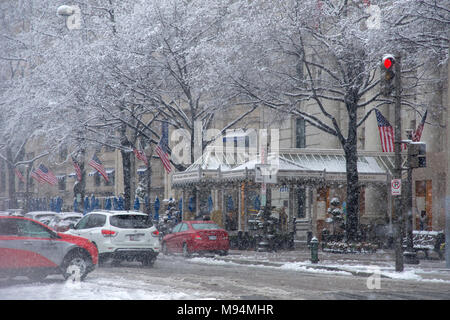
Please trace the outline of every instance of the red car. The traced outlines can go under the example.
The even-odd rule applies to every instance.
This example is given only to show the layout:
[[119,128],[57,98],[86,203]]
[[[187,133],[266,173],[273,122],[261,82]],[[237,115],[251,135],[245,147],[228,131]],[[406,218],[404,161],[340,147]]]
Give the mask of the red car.
[[56,232],[44,224],[29,218],[13,216],[0,216],[0,275],[13,276],[24,275],[33,280],[41,280],[50,274],[62,274],[66,280],[71,275],[83,281],[89,272],[93,271],[98,262],[98,251],[95,245],[87,239],[79,237]]
[[182,253],[184,257],[189,257],[193,253],[217,253],[221,255],[225,255],[228,254],[229,246],[229,237],[227,232],[212,221],[182,221],[173,228],[171,233],[163,237],[162,244],[162,251],[164,254],[175,253]]

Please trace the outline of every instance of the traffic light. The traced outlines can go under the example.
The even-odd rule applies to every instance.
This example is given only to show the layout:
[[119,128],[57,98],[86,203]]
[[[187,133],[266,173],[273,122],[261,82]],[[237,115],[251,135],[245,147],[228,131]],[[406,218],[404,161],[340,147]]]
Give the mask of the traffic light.
[[422,142],[414,142],[409,144],[408,148],[409,164],[410,168],[421,168],[426,167],[426,144]]
[[385,96],[389,96],[392,92],[394,88],[394,84],[395,70],[394,72],[395,64],[395,59],[393,55],[387,54],[383,56],[381,66],[381,93]]

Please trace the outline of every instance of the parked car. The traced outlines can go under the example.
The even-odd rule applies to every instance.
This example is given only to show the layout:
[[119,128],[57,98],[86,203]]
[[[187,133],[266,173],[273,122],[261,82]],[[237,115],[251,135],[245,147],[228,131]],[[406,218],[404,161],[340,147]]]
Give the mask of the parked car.
[[8,209],[5,211],[0,211],[0,215],[5,216],[24,216],[23,211],[22,209]]
[[56,231],[59,232],[64,232],[68,230],[72,227],[82,218],[83,218],[83,214],[82,213],[72,212],[63,212],[56,215],[52,218],[48,224],[48,226],[52,228]]
[[39,221],[47,225],[55,215],[59,214],[58,213],[51,211],[33,211],[26,213],[25,216],[26,217]]
[[93,271],[98,262],[98,252],[96,247],[89,241],[83,238],[56,232],[44,224],[29,218],[13,216],[0,216],[0,275],[13,276],[24,275],[33,280],[41,280],[50,274],[62,274],[66,279],[73,274],[83,280],[89,272]]
[[8,212],[10,212],[10,215],[13,216],[24,216],[24,210],[22,209],[7,209]]
[[73,235],[84,237],[90,240],[97,246],[99,253],[100,265],[108,259],[112,258],[115,265],[124,260],[131,261],[139,261],[145,266],[152,266],[157,257],[160,247],[159,232],[153,224],[147,214],[133,211],[115,211],[102,210],[91,212],[83,217],[74,227],[66,232]]
[[228,254],[229,248],[229,236],[227,232],[212,221],[182,221],[173,228],[171,232],[164,237],[162,241],[162,247],[161,251],[165,254],[176,253],[182,253],[184,257],[188,257],[195,253],[217,253],[221,255],[225,255]]

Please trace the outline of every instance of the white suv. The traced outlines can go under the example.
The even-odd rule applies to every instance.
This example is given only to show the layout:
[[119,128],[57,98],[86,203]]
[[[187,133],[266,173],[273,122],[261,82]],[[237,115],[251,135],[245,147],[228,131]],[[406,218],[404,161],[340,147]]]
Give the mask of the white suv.
[[141,261],[144,266],[152,266],[159,252],[160,247],[159,232],[153,225],[147,214],[133,211],[111,211],[101,210],[91,212],[85,216],[71,229],[65,233],[87,238],[97,246],[99,254],[99,264],[102,264],[107,258],[113,258],[113,264],[117,264],[124,260],[132,261],[133,260]]

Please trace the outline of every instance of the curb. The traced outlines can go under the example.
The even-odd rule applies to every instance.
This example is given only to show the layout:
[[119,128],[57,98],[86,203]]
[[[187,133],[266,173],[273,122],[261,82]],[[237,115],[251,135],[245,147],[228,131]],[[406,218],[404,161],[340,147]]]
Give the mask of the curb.
[[[354,270],[343,267],[340,267],[323,265],[305,264],[304,267],[308,269],[324,270],[338,272],[347,272],[353,276],[367,278],[374,275],[374,272],[358,270]],[[230,256],[226,257],[219,257],[215,256],[214,259],[223,261],[232,262],[237,264],[246,265],[259,265],[271,267],[280,267],[289,262],[287,261],[283,262],[263,261],[254,260],[246,259],[236,259]],[[398,280],[398,278],[394,276],[390,276],[382,273],[378,275],[381,277],[379,278]],[[450,272],[450,270],[445,269],[441,271],[445,271]],[[385,268],[382,266],[377,266],[381,269]],[[417,274],[420,276],[420,273]]]
[[[342,272],[348,272],[354,276],[363,277],[368,277],[373,275],[373,272],[368,272],[356,270],[351,270],[343,268],[334,267],[321,265],[304,265],[305,268],[321,270],[333,271]],[[237,264],[250,265],[260,265],[274,267],[280,267],[288,262],[270,262],[266,261],[248,260],[228,258],[216,257],[213,259],[232,262]],[[381,278],[391,278],[391,277],[381,274]]]

